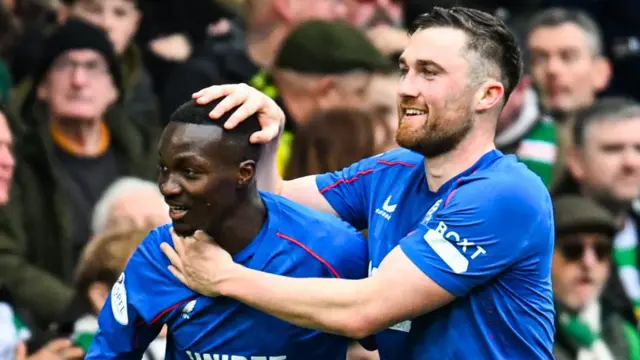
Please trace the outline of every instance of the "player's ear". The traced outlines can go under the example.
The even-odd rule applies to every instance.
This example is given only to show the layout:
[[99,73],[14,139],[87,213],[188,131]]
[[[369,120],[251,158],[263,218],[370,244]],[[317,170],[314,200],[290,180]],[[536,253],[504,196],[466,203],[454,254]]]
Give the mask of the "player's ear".
[[504,95],[504,87],[499,81],[491,80],[485,82],[480,86],[476,92],[475,97],[475,110],[478,112],[484,112],[491,109],[495,108],[501,102]]
[[238,168],[237,177],[237,182],[238,186],[246,186],[250,184],[253,180],[255,176],[256,170],[256,162],[253,160],[248,160],[241,162]]

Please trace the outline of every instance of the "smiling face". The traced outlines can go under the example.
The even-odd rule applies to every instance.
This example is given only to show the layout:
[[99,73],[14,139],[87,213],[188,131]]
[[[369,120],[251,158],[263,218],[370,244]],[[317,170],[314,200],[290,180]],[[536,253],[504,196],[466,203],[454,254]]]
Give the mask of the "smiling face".
[[254,176],[256,163],[252,160],[243,161],[240,157],[233,156],[239,148],[223,138],[223,131],[221,127],[213,125],[200,125],[174,122],[170,122],[165,129],[160,141],[159,150],[158,185],[170,209],[169,214],[172,220],[175,231],[182,236],[192,235],[196,230],[203,230],[207,232],[232,213],[233,208],[245,193]]
[[471,130],[473,126],[473,112],[472,108],[474,93],[469,80],[471,65],[469,56],[464,56],[467,45],[467,36],[463,31],[450,28],[436,27],[418,31],[411,36],[409,45],[401,57],[400,62],[403,75],[399,88],[398,106],[399,126],[396,135],[396,141],[401,146],[418,152],[428,157],[432,157],[448,152],[458,145]]

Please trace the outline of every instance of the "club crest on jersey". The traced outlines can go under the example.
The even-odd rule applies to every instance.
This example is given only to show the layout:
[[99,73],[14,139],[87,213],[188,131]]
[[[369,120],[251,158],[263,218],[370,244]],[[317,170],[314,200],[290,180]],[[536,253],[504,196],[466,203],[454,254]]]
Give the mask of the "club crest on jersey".
[[111,305],[113,314],[115,319],[119,324],[127,326],[128,324],[127,295],[125,285],[125,275],[126,274],[122,273],[112,288],[111,297]]

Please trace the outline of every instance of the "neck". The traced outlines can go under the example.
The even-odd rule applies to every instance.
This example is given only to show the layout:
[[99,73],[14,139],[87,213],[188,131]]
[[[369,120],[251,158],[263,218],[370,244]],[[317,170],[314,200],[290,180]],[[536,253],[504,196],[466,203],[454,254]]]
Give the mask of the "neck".
[[108,129],[102,119],[88,120],[83,120],[67,118],[59,118],[51,117],[49,123],[53,138],[57,145],[77,155],[92,156],[101,154],[106,148],[109,142]]
[[250,31],[247,35],[247,47],[249,56],[254,63],[255,64],[264,69],[271,69],[273,66],[277,52],[288,33],[284,26],[277,26],[269,30],[265,29],[262,30],[266,30],[262,32],[254,31]]
[[456,148],[444,154],[430,158],[425,158],[424,163],[428,185],[430,190],[434,192],[438,191],[442,185],[454,177],[458,175],[472,166],[485,154],[496,148],[492,138],[481,137],[470,134],[471,136],[466,137]]
[[244,200],[235,206],[221,222],[210,226],[207,232],[220,246],[232,255],[239,253],[252,242],[261,230],[266,220],[266,209],[264,203],[255,188],[246,196]]

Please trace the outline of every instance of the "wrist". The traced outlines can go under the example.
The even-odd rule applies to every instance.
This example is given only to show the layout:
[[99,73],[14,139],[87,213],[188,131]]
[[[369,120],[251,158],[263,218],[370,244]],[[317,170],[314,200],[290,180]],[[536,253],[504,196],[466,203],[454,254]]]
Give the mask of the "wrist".
[[226,297],[235,298],[238,293],[237,291],[242,288],[244,280],[249,276],[250,270],[243,266],[234,262],[230,269],[227,273],[227,275],[218,280],[216,287],[220,295]]

